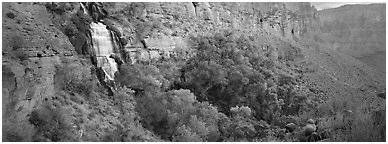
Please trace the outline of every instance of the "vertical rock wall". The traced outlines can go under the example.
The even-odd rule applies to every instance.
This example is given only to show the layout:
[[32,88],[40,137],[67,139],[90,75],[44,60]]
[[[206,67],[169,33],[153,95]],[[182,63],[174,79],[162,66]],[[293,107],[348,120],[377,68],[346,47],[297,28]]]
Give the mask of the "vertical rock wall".
[[[163,43],[174,39],[174,37],[178,37],[186,39],[189,34],[197,35],[198,34],[207,34],[220,29],[248,30],[255,31],[265,31],[278,34],[280,36],[286,37],[291,39],[295,39],[302,36],[309,29],[315,13],[317,10],[308,3],[252,3],[248,2],[236,3],[212,2],[172,3],[147,3],[143,4],[145,13],[144,17],[139,15],[140,18],[151,24],[159,25],[151,27],[152,31],[145,37],[142,39],[148,39],[148,45],[152,45],[153,49],[163,49],[171,52],[174,48],[173,46],[166,47]],[[137,48],[137,42],[134,42],[127,46],[128,47]],[[159,20],[160,24],[153,21],[153,19]],[[132,34],[123,34],[127,36]],[[137,38],[131,38],[136,41]],[[166,41],[163,39],[169,39]]]

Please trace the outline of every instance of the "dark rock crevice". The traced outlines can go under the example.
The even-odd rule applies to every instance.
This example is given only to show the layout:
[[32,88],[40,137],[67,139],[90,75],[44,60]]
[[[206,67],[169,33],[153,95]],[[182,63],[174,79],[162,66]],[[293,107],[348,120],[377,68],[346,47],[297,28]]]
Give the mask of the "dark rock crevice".
[[199,5],[198,2],[192,2],[192,3],[194,7],[195,12],[195,16],[198,17],[198,11],[199,13],[198,6]]

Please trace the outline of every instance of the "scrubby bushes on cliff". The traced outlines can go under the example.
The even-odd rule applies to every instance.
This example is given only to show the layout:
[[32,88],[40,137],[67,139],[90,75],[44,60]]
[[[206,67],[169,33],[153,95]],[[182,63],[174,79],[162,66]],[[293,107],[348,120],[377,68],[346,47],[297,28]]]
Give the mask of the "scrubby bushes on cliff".
[[171,85],[169,86],[174,87],[175,82],[176,83],[180,83],[180,73],[179,68],[181,67],[179,63],[180,62],[170,61],[165,61],[155,64],[156,66],[159,70],[162,76],[169,81]]
[[104,6],[109,12],[112,19],[113,19],[120,24],[126,27],[129,27],[135,30],[135,41],[140,41],[147,37],[152,36],[159,31],[163,31],[164,27],[164,25],[159,21],[161,20],[151,16],[149,16],[147,10],[146,12],[146,8],[149,8],[150,3],[138,2],[135,2],[131,3],[108,3],[104,4]]
[[12,12],[7,12],[6,15],[8,18],[13,19],[17,16]]
[[138,92],[141,91],[146,91],[153,92],[158,91],[162,88],[166,87],[169,85],[169,81],[167,80],[160,74],[159,69],[154,66],[150,65],[144,65],[136,64],[132,65],[128,64],[127,65],[123,65],[122,64],[120,73],[116,73],[115,78],[115,79],[121,87],[122,86],[126,86]]
[[66,65],[62,67],[61,66],[55,67],[57,68],[55,78],[58,87],[61,87],[63,90],[74,93],[77,93],[88,98],[89,94],[93,91],[93,78],[91,74],[89,69],[82,68],[78,66],[69,64],[71,65]]
[[264,121],[259,121],[255,119],[255,118],[251,116],[252,112],[250,108],[245,106],[238,106],[230,108],[231,116],[230,122],[225,123],[229,125],[224,130],[223,135],[225,140],[228,141],[256,141],[261,138],[263,138],[267,135],[267,131],[269,127],[269,125]]
[[37,109],[34,110],[30,115],[29,119],[28,119],[31,124],[35,126],[36,130],[36,132],[34,136],[33,141],[55,141],[53,142],[62,141],[75,141],[77,136],[76,136],[74,131],[70,123],[69,119],[69,115],[67,114],[65,109],[60,108],[56,108],[54,109],[47,106],[44,106],[44,107]]
[[140,122],[141,118],[140,120],[138,113],[135,110],[136,103],[134,97],[133,98],[134,95],[132,90],[125,87],[122,87],[118,89],[113,97],[115,98],[115,103],[117,103],[117,107],[119,110],[120,115],[119,113],[118,119],[119,123],[115,125],[115,129],[108,132],[102,137],[102,141],[108,141],[106,142],[117,141],[127,142],[130,141],[156,141],[155,136],[149,131],[144,128]]
[[333,99],[333,100],[321,105],[315,113],[319,114],[318,117],[322,117],[319,122],[318,128],[322,131],[326,131],[325,134],[326,138],[329,138],[333,141],[344,141],[359,142],[363,141],[374,142],[379,142],[386,141],[386,124],[385,120],[386,112],[385,110],[373,110],[359,109],[365,104],[359,104],[352,110],[349,109],[353,106],[348,105],[346,100],[342,99]]
[[70,4],[66,3],[62,3],[48,2],[45,4],[46,8],[47,8],[52,11],[53,11],[58,14],[60,15],[62,14],[71,8]]
[[23,48],[25,48],[25,41],[21,36],[15,35],[13,36],[12,36],[8,42],[8,48],[3,48],[6,49],[10,48],[11,50],[12,48],[11,55],[12,55],[16,58],[20,60],[21,61],[27,60],[28,57],[26,53]]
[[48,10],[48,12],[52,12],[52,20],[56,28],[58,28],[64,34],[68,37],[70,41],[75,48],[76,52],[80,54],[88,54],[88,46],[91,45],[89,40],[91,39],[90,36],[90,32],[89,34],[90,29],[89,25],[92,21],[90,16],[83,14],[79,7],[80,7],[79,3],[67,3],[64,2],[60,3],[46,3],[46,7]]

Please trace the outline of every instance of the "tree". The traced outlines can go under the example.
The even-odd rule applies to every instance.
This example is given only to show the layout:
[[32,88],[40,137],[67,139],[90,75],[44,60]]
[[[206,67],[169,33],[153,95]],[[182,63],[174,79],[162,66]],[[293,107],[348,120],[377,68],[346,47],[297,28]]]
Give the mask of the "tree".
[[132,64],[121,65],[121,71],[117,73],[116,72],[115,78],[116,82],[121,86],[126,86],[136,91],[136,92],[145,91],[151,92],[151,93],[159,91],[162,87],[167,85],[169,84],[168,80],[164,79],[162,75],[160,74],[159,69],[154,66],[150,65],[142,65],[138,64],[130,65]]
[[251,54],[258,52],[256,47],[252,44],[252,40],[247,36],[243,34],[238,37],[230,32],[224,32],[222,33],[218,33],[212,36],[204,36],[192,37],[192,47],[196,50],[196,55],[188,60],[185,66],[183,66],[181,70],[186,81],[183,82],[183,87],[192,90],[196,96],[197,94],[199,101],[208,101],[216,106],[224,113],[229,114],[230,107],[238,105],[246,105],[251,106],[254,110],[254,115],[258,118],[265,118],[262,116],[270,113],[267,106],[277,101],[277,98],[267,93],[265,85],[266,81],[271,81],[271,77],[273,77],[266,66],[264,58],[259,54]]

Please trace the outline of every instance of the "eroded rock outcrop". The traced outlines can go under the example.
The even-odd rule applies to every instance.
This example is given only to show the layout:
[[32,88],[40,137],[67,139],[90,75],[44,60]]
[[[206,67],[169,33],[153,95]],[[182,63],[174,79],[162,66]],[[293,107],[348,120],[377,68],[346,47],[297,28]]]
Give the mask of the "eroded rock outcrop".
[[[88,83],[92,85],[99,85],[97,79],[83,82],[82,78],[93,77],[93,67],[89,59],[83,59],[79,57],[88,56],[86,46],[91,43],[84,42],[88,39],[87,31],[83,31],[72,22],[70,17],[77,12],[78,7],[73,7],[78,3],[63,3],[57,4],[53,7],[40,3],[5,3],[3,6],[3,29],[2,33],[3,39],[3,53],[2,62],[3,71],[2,75],[3,81],[2,95],[3,119],[3,141],[33,141],[35,135],[39,130],[30,122],[31,113],[48,106],[52,109],[72,109],[70,105],[75,105],[71,101],[65,100],[68,94],[64,93],[64,89],[78,89],[75,83],[82,81],[83,84]],[[66,131],[73,133],[78,128],[72,127]],[[86,89],[82,88],[78,93],[84,93]],[[88,87],[89,91],[94,87]],[[75,118],[70,115],[69,119]],[[81,81],[76,82],[76,78]],[[77,102],[83,103],[82,100]],[[77,53],[85,55],[77,55]]]

